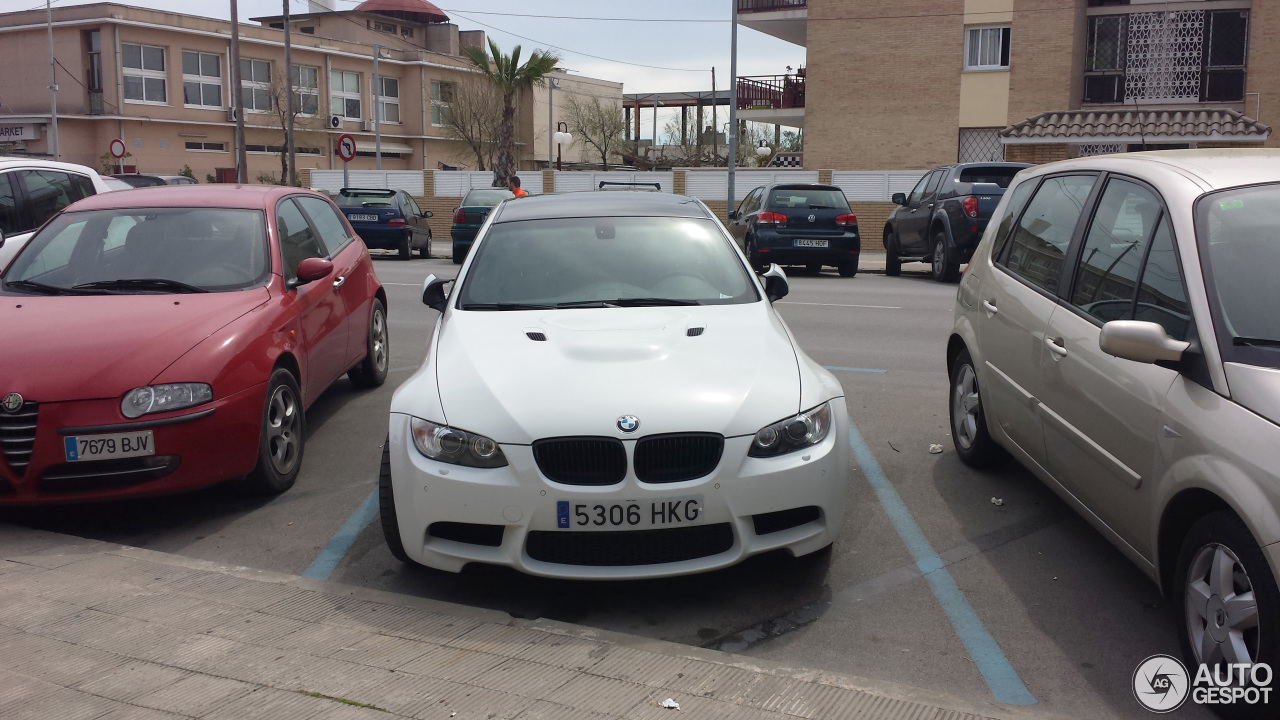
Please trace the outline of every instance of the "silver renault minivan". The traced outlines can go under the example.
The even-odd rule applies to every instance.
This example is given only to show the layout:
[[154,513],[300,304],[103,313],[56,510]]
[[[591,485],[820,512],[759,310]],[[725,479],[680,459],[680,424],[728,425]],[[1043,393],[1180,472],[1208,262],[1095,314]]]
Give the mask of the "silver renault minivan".
[[1280,150],[1158,151],[1084,158],[1030,168],[1015,177],[958,287],[954,327],[947,346],[952,433],[957,454],[970,466],[989,467],[1012,456],[1032,471],[1156,581],[1178,609],[1178,627],[1187,664],[1261,663],[1280,664],[1280,355]]

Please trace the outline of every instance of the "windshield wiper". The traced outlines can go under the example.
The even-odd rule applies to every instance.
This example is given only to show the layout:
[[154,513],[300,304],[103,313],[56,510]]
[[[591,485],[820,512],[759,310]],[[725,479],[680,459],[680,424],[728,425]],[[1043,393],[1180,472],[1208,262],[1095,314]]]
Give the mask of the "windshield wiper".
[[1280,347],[1280,339],[1241,337],[1232,337],[1232,345],[1239,346],[1246,345],[1264,347]]
[[17,280],[4,282],[5,287],[33,290],[51,295],[64,294],[81,294],[71,289],[67,288],[50,285],[30,280]]
[[204,293],[209,291],[203,288],[174,280],[159,278],[130,278],[98,281],[73,285],[72,290],[102,290],[125,289],[149,289],[178,291],[188,293]]
[[461,305],[461,309],[465,311],[472,310],[487,310],[508,311],[531,310],[539,310],[554,309],[555,306],[544,304],[516,303],[470,303]]
[[622,307],[663,306],[689,306],[702,305],[699,301],[693,300],[662,298],[651,297],[649,298],[620,298],[609,303]]
[[584,300],[582,301],[576,301],[560,302],[555,305],[556,308],[595,308],[618,307],[613,301],[601,300]]
[[837,209],[833,206],[817,205],[812,205],[808,205],[809,209]]

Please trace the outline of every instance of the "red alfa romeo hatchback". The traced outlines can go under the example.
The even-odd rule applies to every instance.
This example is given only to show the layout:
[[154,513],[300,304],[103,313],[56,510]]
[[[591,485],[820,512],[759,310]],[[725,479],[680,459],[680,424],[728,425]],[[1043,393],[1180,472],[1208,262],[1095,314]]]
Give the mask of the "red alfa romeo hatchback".
[[293,485],[303,458],[306,408],[344,372],[359,386],[379,386],[386,378],[389,358],[385,295],[365,247],[335,206],[322,195],[296,189],[258,186],[148,188],[93,196],[71,206],[52,219],[25,245],[0,278],[0,505],[86,500],[177,492],[236,478],[249,492],[277,493]]

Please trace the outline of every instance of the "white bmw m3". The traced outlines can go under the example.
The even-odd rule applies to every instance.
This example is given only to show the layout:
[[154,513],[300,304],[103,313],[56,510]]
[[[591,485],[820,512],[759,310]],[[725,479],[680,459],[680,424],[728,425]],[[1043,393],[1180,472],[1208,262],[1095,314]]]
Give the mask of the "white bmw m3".
[[469,563],[496,564],[543,576],[590,579],[670,576],[722,568],[759,553],[782,548],[799,557],[831,545],[842,523],[848,483],[848,421],[840,382],[804,354],[770,303],[787,294],[787,279],[776,266],[757,278],[720,223],[700,201],[682,196],[622,193],[582,193],[507,201],[492,211],[450,293],[434,275],[424,284],[423,301],[441,312],[422,367],[394,393],[380,479],[381,518],[388,545],[396,557],[456,573]]

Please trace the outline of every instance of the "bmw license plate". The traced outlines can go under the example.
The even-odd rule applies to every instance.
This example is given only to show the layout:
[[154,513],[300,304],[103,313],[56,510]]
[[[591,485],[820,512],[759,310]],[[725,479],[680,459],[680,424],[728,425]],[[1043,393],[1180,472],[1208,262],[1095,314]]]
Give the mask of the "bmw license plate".
[[614,502],[568,501],[562,500],[557,502],[557,528],[577,530],[637,530],[703,524],[703,496],[684,496],[686,497]]
[[155,455],[153,432],[148,430],[122,433],[64,437],[64,446],[66,461],[71,462]]
[[829,248],[829,241],[825,239],[796,239],[794,242],[796,247]]
[[369,214],[353,214],[348,216],[351,221],[357,221],[378,222],[378,216]]

